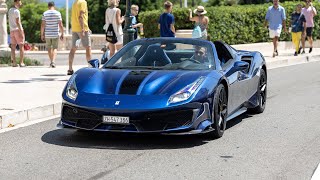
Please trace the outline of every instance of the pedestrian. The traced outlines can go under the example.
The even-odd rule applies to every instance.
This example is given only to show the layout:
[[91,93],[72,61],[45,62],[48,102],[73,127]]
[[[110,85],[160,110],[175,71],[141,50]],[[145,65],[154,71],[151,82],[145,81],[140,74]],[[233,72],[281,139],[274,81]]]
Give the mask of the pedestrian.
[[158,22],[158,27],[160,30],[160,36],[163,37],[175,37],[175,29],[174,24],[175,22],[174,17],[171,13],[172,11],[173,5],[170,1],[166,1],[164,4],[164,13],[161,14],[159,19]]
[[302,10],[302,6],[303,5],[299,4],[296,6],[296,10],[295,12],[291,14],[291,21],[290,23],[291,27],[292,41],[295,46],[295,51],[294,56],[297,56],[300,52],[300,44],[302,33],[306,31],[306,21],[304,16],[301,11]]
[[303,33],[302,40],[302,47],[303,49],[302,54],[306,53],[305,52],[305,42],[307,36],[308,41],[310,46],[309,53],[311,53],[313,48],[313,40],[312,36],[314,24],[314,19],[312,18],[317,15],[317,11],[316,10],[313,6],[312,4],[312,0],[306,0],[305,2],[306,4],[304,8],[302,8],[302,13],[304,14],[306,21],[306,31],[307,32]]
[[60,39],[63,40],[64,36],[64,30],[61,15],[61,13],[56,10],[55,9],[55,5],[53,1],[52,1],[48,3],[48,10],[44,12],[42,17],[41,32],[41,40],[46,42],[46,46],[48,51],[48,55],[50,60],[50,67],[54,68],[56,67],[55,62],[56,57],[57,53],[59,37],[59,28],[61,34]]
[[[112,57],[123,45],[123,36],[122,23],[124,22],[124,18],[121,15],[121,10],[118,8],[119,4],[119,0],[108,0],[108,7],[105,12],[105,16],[106,32],[107,36],[109,34],[107,33],[110,29],[109,26],[113,28],[113,31],[116,37],[117,42],[110,42],[109,40],[110,57]],[[108,42],[108,37],[107,40]]]
[[143,34],[143,24],[138,22],[137,17],[137,16],[139,12],[139,6],[134,4],[132,5],[131,6],[131,15],[133,16],[132,21],[132,28],[136,29],[135,30],[134,37],[134,39],[137,39],[138,37],[138,28],[140,28],[140,34],[144,35]]
[[74,72],[72,66],[74,58],[74,55],[78,47],[78,43],[77,42],[81,41],[82,45],[85,47],[86,51],[86,60],[89,61],[91,60],[91,40],[90,36],[91,32],[88,25],[88,11],[87,4],[86,0],[76,0],[73,2],[72,9],[71,21],[72,31],[72,46],[69,55],[69,69],[67,73],[68,75],[72,75]]
[[[209,18],[206,16],[204,16],[207,12],[203,6],[198,6],[197,9],[194,10],[194,14],[195,12],[196,16],[192,17],[192,11],[193,10],[189,9],[189,20],[195,22],[195,29],[193,30],[198,30],[199,35],[196,36],[200,36],[195,38],[197,38],[206,39],[206,41],[208,36],[207,31],[209,22]],[[198,28],[200,29],[197,29]]]
[[286,19],[285,9],[279,4],[279,0],[273,0],[273,6],[270,6],[268,9],[265,19],[264,26],[267,27],[269,23],[269,35],[270,37],[273,41],[273,45],[274,49],[273,53],[273,57],[278,56],[278,52],[277,48],[278,44],[278,41],[280,37],[282,28],[283,28],[284,32],[287,33],[286,25],[285,21]]
[[11,51],[11,57],[12,65],[13,67],[17,67],[16,59],[15,54],[16,47],[18,44],[19,48],[20,54],[20,59],[19,66],[21,67],[25,67],[24,60],[24,46],[25,36],[23,28],[21,22],[21,17],[19,9],[22,5],[22,4],[21,0],[14,0],[14,4],[12,8],[10,8],[8,12],[9,22],[10,31]]

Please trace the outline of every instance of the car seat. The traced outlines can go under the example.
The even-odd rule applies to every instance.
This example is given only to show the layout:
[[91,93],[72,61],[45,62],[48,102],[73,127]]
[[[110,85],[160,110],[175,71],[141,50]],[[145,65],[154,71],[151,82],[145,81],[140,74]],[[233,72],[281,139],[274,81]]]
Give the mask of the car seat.
[[137,65],[140,66],[164,66],[168,64],[172,64],[171,60],[160,46],[161,45],[153,44],[155,45],[150,45],[147,49],[144,55],[138,60]]

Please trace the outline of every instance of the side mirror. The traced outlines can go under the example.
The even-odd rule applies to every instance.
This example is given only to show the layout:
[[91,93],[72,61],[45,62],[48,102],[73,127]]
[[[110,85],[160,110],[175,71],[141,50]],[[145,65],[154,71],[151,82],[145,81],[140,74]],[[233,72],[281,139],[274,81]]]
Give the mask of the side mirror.
[[249,63],[242,61],[238,61],[234,63],[234,67],[232,67],[236,70],[234,71],[247,71],[249,68]]
[[93,68],[99,68],[100,64],[98,59],[93,59],[88,62]]

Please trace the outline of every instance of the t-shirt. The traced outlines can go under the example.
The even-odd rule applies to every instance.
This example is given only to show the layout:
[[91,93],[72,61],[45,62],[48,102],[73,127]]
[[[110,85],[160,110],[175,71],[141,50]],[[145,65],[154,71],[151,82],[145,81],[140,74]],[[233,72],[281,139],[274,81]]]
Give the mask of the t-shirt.
[[292,32],[302,32],[303,30],[303,22],[306,22],[304,15],[301,13],[299,13],[295,12],[291,14],[291,18]]
[[173,31],[171,29],[171,24],[174,24],[174,16],[172,14],[168,13],[162,13],[160,17],[158,22],[160,25],[160,33],[161,37],[175,37],[175,35]]
[[48,10],[43,13],[42,20],[45,21],[45,38],[58,38],[59,34],[59,22],[63,21],[62,20],[61,15],[61,13],[55,10]]
[[[21,20],[20,13],[19,9],[18,9],[14,7],[13,7],[9,9],[8,13],[9,23],[10,31],[14,31],[19,29],[17,24],[16,22],[16,18],[19,18],[20,26],[21,24]],[[22,30],[22,27],[21,28]]]
[[267,12],[265,20],[266,19],[269,23],[269,28],[272,30],[277,30],[282,28],[282,21],[286,19],[285,9],[281,6],[279,5],[277,9],[273,6],[271,6],[269,7]]
[[72,28],[72,32],[82,32],[82,30],[80,24],[79,18],[80,14],[80,11],[82,11],[84,12],[83,16],[84,28],[85,31],[89,31],[88,21],[88,17],[87,2],[84,0],[75,0],[72,6],[71,24]]
[[[314,15],[312,11],[312,7],[308,7],[310,8],[302,8],[302,13],[304,14],[306,21],[306,27],[314,27],[314,21],[313,19]],[[316,13],[316,10],[313,6],[313,9]]]
[[[134,16],[133,15],[132,21],[132,25],[136,25],[138,22],[136,17]],[[134,38],[135,39],[137,39],[138,35],[138,28],[133,28],[135,29]]]

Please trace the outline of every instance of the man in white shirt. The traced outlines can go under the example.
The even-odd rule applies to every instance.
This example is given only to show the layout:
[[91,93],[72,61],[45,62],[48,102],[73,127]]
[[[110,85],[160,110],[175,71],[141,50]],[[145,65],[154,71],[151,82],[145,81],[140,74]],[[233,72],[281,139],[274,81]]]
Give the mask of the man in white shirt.
[[23,61],[24,59],[24,46],[25,36],[21,22],[21,18],[19,9],[22,5],[22,4],[21,0],[14,0],[14,5],[13,7],[9,9],[8,13],[9,21],[10,32],[11,48],[11,55],[12,65],[13,67],[17,67],[16,59],[15,56],[15,52],[17,44],[19,45],[20,53],[20,64],[19,62],[20,67],[24,67],[25,65]]

